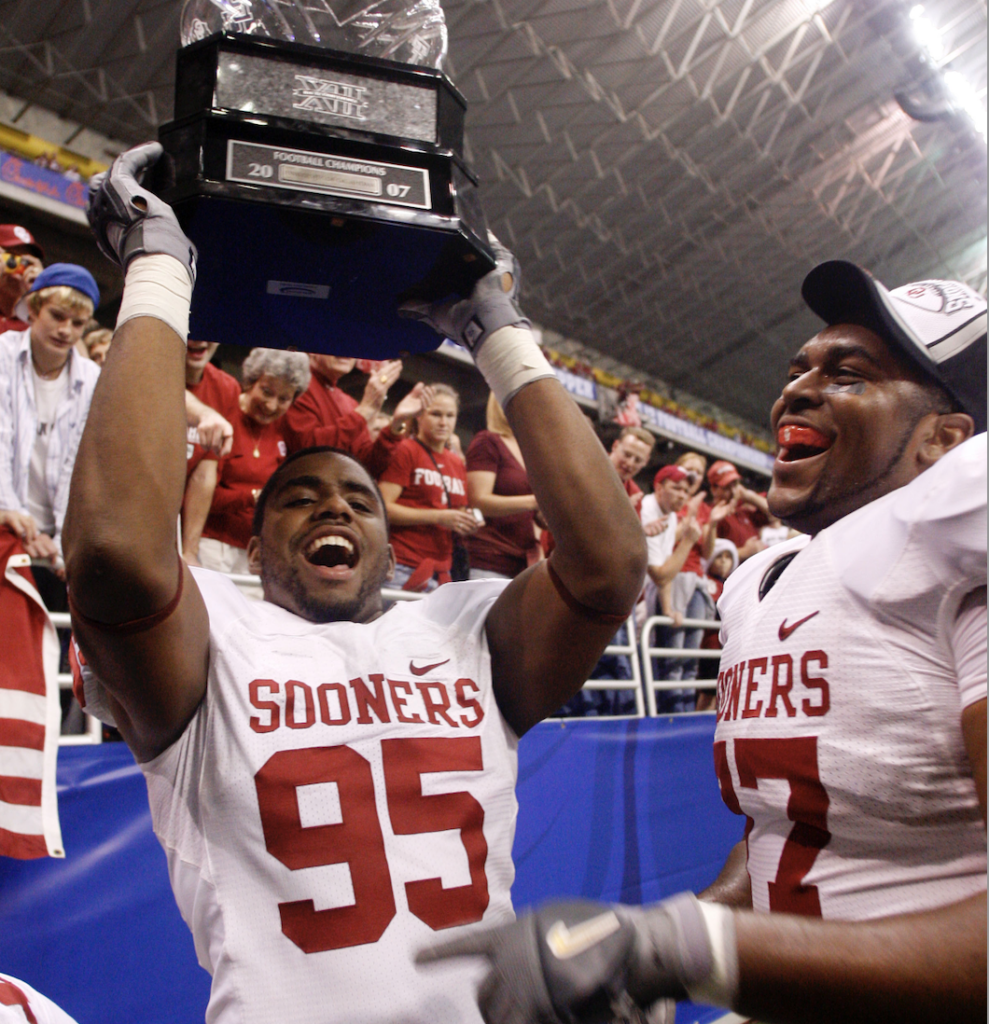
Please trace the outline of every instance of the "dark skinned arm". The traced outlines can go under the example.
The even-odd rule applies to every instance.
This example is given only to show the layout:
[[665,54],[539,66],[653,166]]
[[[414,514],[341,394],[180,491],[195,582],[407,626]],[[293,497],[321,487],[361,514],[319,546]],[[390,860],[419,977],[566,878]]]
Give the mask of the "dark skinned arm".
[[[176,526],[185,486],[185,428],[184,346],[177,334],[160,320],[138,316],[118,329],[97,386],[75,465],[63,538],[71,598],[76,611],[73,627],[86,659],[108,690],[122,734],[140,760],[152,759],[179,736],[205,693],[208,661],[208,614],[189,570],[178,561]],[[152,629],[127,635],[101,630],[98,624],[120,624],[151,616],[170,604],[177,591],[180,570],[183,575],[181,600],[172,614]]]
[[744,839],[732,848],[727,859],[718,876],[710,886],[698,894],[698,899],[721,904],[737,909],[752,909],[751,882],[747,868],[747,846]]
[[[505,413],[519,443],[535,498],[557,543],[550,560],[564,585],[578,602],[601,613],[628,616],[641,590],[646,567],[645,540],[638,518],[601,445],[580,410],[555,379],[546,378],[527,385],[508,402]],[[530,568],[510,583],[492,607],[485,625],[491,652],[495,695],[503,715],[519,736],[556,709],[581,687],[616,631],[616,623],[600,623],[571,610],[557,592],[545,563]]]

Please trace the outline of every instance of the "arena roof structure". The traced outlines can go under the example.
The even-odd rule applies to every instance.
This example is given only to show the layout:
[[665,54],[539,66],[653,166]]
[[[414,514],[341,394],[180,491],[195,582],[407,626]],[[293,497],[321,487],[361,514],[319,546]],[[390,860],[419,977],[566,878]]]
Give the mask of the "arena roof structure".
[[[803,275],[823,258],[852,258],[891,286],[926,277],[960,278],[986,291],[986,5],[979,0],[796,0],[443,0],[451,42],[446,69],[469,100],[468,155],[482,178],[482,200],[493,228],[519,254],[526,272],[525,309],[547,328],[763,425],[789,353],[816,329],[798,294]],[[0,89],[123,144],[148,139],[170,116],[180,0],[0,0]]]

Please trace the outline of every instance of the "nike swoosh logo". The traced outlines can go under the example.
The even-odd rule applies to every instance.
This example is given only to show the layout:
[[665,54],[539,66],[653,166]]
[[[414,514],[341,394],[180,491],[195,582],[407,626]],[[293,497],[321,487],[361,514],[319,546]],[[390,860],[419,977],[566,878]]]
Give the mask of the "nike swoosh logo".
[[614,911],[610,911],[583,922],[570,929],[561,921],[555,922],[546,932],[546,941],[551,951],[557,959],[564,960],[572,958],[587,950],[620,929],[621,924]]
[[787,625],[786,619],[780,624],[778,632],[779,640],[784,641],[799,627],[814,617],[819,614],[819,610],[810,614],[791,625]]
[[445,660],[434,664],[427,665],[422,667],[416,667],[411,660],[410,662],[410,672],[416,676],[422,676],[431,671],[448,663],[450,659]]

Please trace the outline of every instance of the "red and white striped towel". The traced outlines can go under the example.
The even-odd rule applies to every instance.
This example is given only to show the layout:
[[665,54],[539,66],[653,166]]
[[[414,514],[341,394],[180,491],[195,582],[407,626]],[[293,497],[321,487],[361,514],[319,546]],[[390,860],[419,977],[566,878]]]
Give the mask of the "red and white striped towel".
[[0,584],[0,855],[23,859],[65,856],[58,817],[56,783],[56,770],[61,714],[57,677],[60,648],[56,631],[32,580],[29,558],[17,537],[7,530],[0,530],[0,564],[5,568]]

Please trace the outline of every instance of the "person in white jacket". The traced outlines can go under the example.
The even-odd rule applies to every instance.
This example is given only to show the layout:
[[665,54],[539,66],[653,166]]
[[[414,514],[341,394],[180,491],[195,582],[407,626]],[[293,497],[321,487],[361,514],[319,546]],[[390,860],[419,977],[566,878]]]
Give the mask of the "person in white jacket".
[[17,533],[31,557],[48,560],[60,573],[60,534],[66,508],[73,463],[99,373],[99,366],[79,354],[75,347],[99,302],[99,289],[91,274],[79,265],[57,263],[39,273],[24,300],[30,325],[26,330],[0,333],[0,525]]

